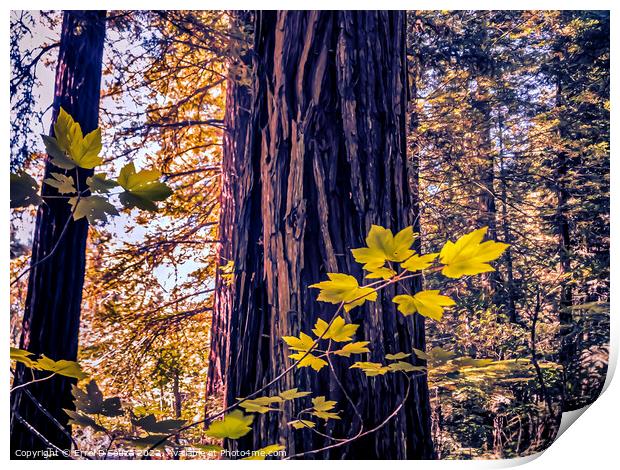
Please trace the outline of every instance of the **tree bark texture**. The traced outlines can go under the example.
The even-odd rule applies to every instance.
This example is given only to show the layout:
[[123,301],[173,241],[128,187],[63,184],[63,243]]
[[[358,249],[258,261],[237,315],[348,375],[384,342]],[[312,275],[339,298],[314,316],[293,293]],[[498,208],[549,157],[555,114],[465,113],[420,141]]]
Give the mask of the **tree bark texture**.
[[[20,347],[36,354],[43,354],[55,360],[76,360],[85,264],[85,249],[89,225],[85,218],[77,221],[71,220],[71,208],[66,199],[45,199],[45,197],[58,195],[55,189],[44,183],[42,192],[45,201],[39,208],[36,221],[26,301],[20,343]],[[65,11],[63,18],[61,39],[56,77],[52,120],[56,119],[61,106],[80,124],[84,134],[98,128],[98,122],[102,59],[105,31],[105,11]],[[27,386],[35,400],[69,430],[68,419],[62,408],[73,409],[71,386],[76,380],[61,376],[55,376],[50,379]],[[31,398],[18,390],[12,395],[11,410],[18,414],[57,447],[64,450],[70,448],[71,442],[51,420],[41,413]],[[29,450],[47,449],[46,445],[11,416],[11,450],[14,457],[16,449]],[[86,178],[92,174],[92,170],[75,169],[67,173],[74,176],[79,188],[86,188]],[[14,385],[18,385],[32,380],[31,370],[18,365]],[[49,177],[50,173],[63,171],[51,164],[48,157],[45,167],[45,177]],[[34,373],[37,378],[48,376],[48,372]]]
[[251,93],[247,86],[239,84],[234,80],[229,79],[227,85],[225,120],[225,133],[223,139],[223,150],[221,184],[218,256],[218,269],[215,282],[214,311],[211,333],[211,344],[207,385],[207,396],[220,395],[224,387],[226,364],[230,341],[229,324],[233,299],[233,285],[221,268],[233,260],[233,240],[237,226],[236,216],[237,178],[244,169],[237,166],[243,163],[243,157],[246,141],[249,119],[248,111],[251,104]]
[[[281,337],[309,332],[318,318],[331,319],[337,306],[316,301],[317,291],[308,286],[325,279],[328,272],[343,272],[363,279],[361,266],[354,262],[350,249],[365,246],[365,236],[373,223],[398,230],[412,224],[416,215],[409,185],[406,152],[406,103],[405,12],[280,11],[257,13],[252,71],[253,81],[248,133],[236,152],[234,197],[236,209],[232,254],[235,266],[232,306],[227,327],[230,340],[226,364],[226,398],[228,404],[261,388],[293,363]],[[365,430],[377,426],[404,401],[404,408],[379,431],[340,447],[303,457],[308,458],[427,458],[432,456],[427,378],[414,378],[406,401],[406,379],[397,373],[371,379],[349,368],[354,358],[334,361],[337,377],[360,411]],[[424,318],[417,316],[405,317],[398,313],[390,299],[398,292],[393,286],[382,291],[377,302],[352,309],[345,320],[360,324],[355,339],[371,341],[368,360],[381,361],[386,353],[424,349]],[[280,442],[286,445],[289,457],[334,443],[306,430],[294,430],[286,424],[306,405],[302,400],[286,404],[284,412],[257,416],[251,434],[229,445],[253,449]],[[318,373],[305,367],[287,375],[265,393],[272,394],[294,387],[337,400],[344,419],[327,423],[326,432],[335,437],[348,437],[356,433],[361,424],[333,374],[326,367]],[[408,287],[414,292],[421,286],[412,282]]]

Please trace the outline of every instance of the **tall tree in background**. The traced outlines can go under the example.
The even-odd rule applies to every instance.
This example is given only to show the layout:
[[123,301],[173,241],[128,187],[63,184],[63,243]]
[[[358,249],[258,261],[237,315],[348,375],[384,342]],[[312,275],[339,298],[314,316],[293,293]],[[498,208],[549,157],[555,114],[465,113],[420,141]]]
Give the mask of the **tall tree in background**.
[[[219,263],[215,276],[214,311],[212,318],[210,353],[206,391],[207,397],[221,394],[225,390],[226,368],[230,338],[229,323],[233,306],[233,284],[232,273],[234,269],[233,252],[237,226],[237,210],[238,191],[237,182],[244,173],[243,157],[248,135],[252,94],[247,82],[249,73],[248,64],[250,60],[249,55],[240,50],[240,56],[230,59],[231,63],[227,82],[222,159],[219,230],[218,237],[219,242],[217,256]],[[239,36],[250,23],[252,14],[248,12],[235,12],[230,29]],[[208,406],[204,409],[208,415]]]
[[[71,208],[65,199],[45,198],[58,195],[54,188],[43,184],[42,195],[45,201],[40,207],[37,214],[20,347],[36,354],[43,354],[55,360],[76,360],[85,264],[85,252],[88,224],[85,218],[73,222]],[[61,106],[81,125],[84,134],[98,128],[99,102],[106,13],[102,11],[66,11],[64,15],[55,84],[52,123],[55,119]],[[62,408],[72,409],[71,385],[76,381],[62,376],[55,376],[50,379],[28,385],[28,396],[19,389],[12,395],[11,442],[12,456],[19,449],[46,449],[46,445],[22,423],[28,423],[60,449],[69,449],[71,444],[69,437],[61,432],[55,423],[40,410],[38,404],[69,430],[68,417]],[[81,188],[86,187],[86,179],[93,172],[77,168],[70,171]],[[14,387],[33,379],[25,368],[17,366]],[[59,169],[46,162],[45,177]],[[39,378],[50,374],[44,372]]]
[[[253,83],[249,136],[238,157],[235,193],[236,198],[233,307],[229,321],[230,349],[226,366],[226,396],[229,403],[253,392],[283,372],[290,363],[281,337],[310,329],[318,317],[330,319],[334,309],[318,303],[310,285],[324,279],[327,272],[344,272],[361,276],[361,268],[354,262],[349,250],[364,245],[364,238],[373,223],[396,229],[412,225],[415,216],[409,186],[406,153],[406,107],[405,13],[401,12],[280,12],[260,12],[255,23]],[[317,373],[303,369],[284,377],[276,386],[282,390],[295,386],[337,399],[353,422],[331,424],[330,435],[347,436],[363,422],[367,429],[380,425],[405,398],[407,385],[403,377],[368,378],[343,366]],[[343,446],[319,453],[322,458],[429,458],[432,451],[426,378],[414,378],[403,409],[375,433]],[[424,318],[399,316],[390,300],[396,291],[388,287],[375,305],[352,309],[348,319],[362,325],[355,336],[371,343],[370,361],[387,353],[424,347]],[[262,415],[250,437],[239,441],[242,447],[256,448],[275,442],[285,443],[291,456],[334,443],[304,430],[294,432],[287,422],[294,410],[287,408],[283,416]],[[347,401],[348,394],[360,414]],[[413,292],[420,287],[412,283]]]
[[600,327],[574,315],[581,304],[609,301],[609,50],[609,11],[563,11],[558,14],[556,32],[552,46],[553,57],[545,71],[555,96],[547,120],[551,125],[552,137],[547,143],[550,156],[548,186],[555,196],[555,210],[550,219],[557,242],[558,272],[561,282],[558,306],[563,336],[563,343],[560,359],[565,368],[566,388],[564,403],[564,410],[578,409],[587,404],[588,372],[580,369],[581,356],[588,355],[599,334]]

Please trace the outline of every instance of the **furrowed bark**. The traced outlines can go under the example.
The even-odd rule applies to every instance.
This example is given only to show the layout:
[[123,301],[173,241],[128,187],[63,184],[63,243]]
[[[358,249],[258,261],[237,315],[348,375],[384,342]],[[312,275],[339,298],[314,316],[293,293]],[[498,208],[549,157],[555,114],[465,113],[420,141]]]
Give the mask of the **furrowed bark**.
[[[218,267],[221,268],[234,259],[233,253],[240,202],[237,190],[239,177],[244,173],[244,157],[250,116],[249,111],[251,104],[251,89],[240,80],[249,73],[248,64],[250,60],[246,53],[237,62],[227,81],[226,108],[225,110],[221,183],[218,258]],[[230,338],[229,324],[232,308],[234,284],[232,278],[220,269],[216,273],[209,367],[206,388],[207,397],[220,396],[224,394],[227,362]],[[251,13],[239,11],[235,13],[234,20],[241,26],[250,23]],[[209,414],[208,404],[204,413]]]
[[[345,272],[362,279],[361,267],[351,258],[350,249],[365,245],[364,238],[373,223],[397,230],[412,224],[416,215],[409,185],[406,154],[406,109],[405,16],[403,12],[280,11],[259,13],[255,26],[252,97],[249,135],[237,171],[235,191],[236,224],[232,255],[235,265],[233,304],[229,325],[230,349],[227,357],[226,397],[229,404],[266,384],[292,363],[281,337],[310,331],[318,318],[330,319],[337,306],[316,302],[317,292],[308,286],[326,278],[326,272]],[[314,456],[320,458],[429,458],[432,454],[427,383],[425,376],[413,379],[411,392],[403,410],[377,432],[345,446]],[[368,360],[381,361],[385,353],[424,348],[424,319],[418,316],[405,318],[396,311],[391,299],[397,292],[393,286],[382,292],[377,302],[351,310],[346,319],[361,325],[355,339],[371,341]],[[366,430],[382,422],[404,398],[405,380],[396,373],[373,379],[348,369],[353,360],[336,361],[336,372],[361,411]],[[290,455],[332,443],[306,430],[294,431],[288,424],[300,406],[287,404],[284,413],[269,413],[256,418],[252,433],[229,446],[254,449],[281,441]],[[303,368],[279,381],[269,393],[295,387],[338,400],[344,420],[329,422],[327,432],[335,437],[351,436],[361,424],[327,368],[317,373]],[[412,282],[408,287],[415,292],[420,286]]]

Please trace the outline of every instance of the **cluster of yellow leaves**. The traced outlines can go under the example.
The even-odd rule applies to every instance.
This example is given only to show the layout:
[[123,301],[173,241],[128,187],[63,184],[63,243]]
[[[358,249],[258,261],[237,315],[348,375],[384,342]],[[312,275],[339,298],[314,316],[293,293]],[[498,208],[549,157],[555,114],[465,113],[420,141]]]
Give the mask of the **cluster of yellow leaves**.
[[371,377],[385,374],[389,372],[416,372],[425,371],[427,367],[421,366],[416,366],[411,363],[401,360],[411,356],[411,353],[398,352],[394,354],[386,354],[385,357],[388,361],[395,361],[386,365],[374,362],[356,362],[349,368],[353,369],[356,368],[362,370],[366,376]]
[[319,318],[316,322],[312,331],[316,337],[315,339],[301,331],[299,337],[291,336],[284,336],[283,339],[291,350],[296,351],[288,357],[299,362],[296,367],[312,367],[315,371],[319,371],[328,363],[323,359],[315,355],[310,352],[315,350],[319,340],[329,340],[338,343],[347,343],[340,349],[329,352],[340,356],[349,357],[353,354],[359,354],[369,352],[367,346],[370,342],[366,341],[353,342],[353,336],[359,327],[357,324],[348,324],[342,316],[338,316],[329,323]]
[[[330,419],[341,419],[337,411],[334,410],[338,402],[331,400],[326,400],[325,396],[319,396],[312,399],[312,408],[304,410],[302,413],[308,413],[313,416],[320,418],[326,421]],[[309,420],[298,418],[287,423],[296,429],[313,428],[317,425],[314,422]]]
[[[488,262],[498,259],[509,245],[493,241],[481,242],[489,227],[482,228],[462,236],[455,242],[447,241],[439,254],[434,253],[422,255],[418,254],[411,248],[416,236],[411,226],[399,231],[395,236],[391,230],[373,224],[366,239],[367,247],[353,249],[352,253],[356,261],[369,271],[367,278],[389,280],[398,274],[389,263],[398,262],[403,270],[413,272],[427,270],[439,258],[442,273],[448,277],[458,278],[464,275],[472,275],[495,270]],[[371,287],[360,286],[353,276],[337,273],[328,273],[329,281],[325,281],[309,286],[320,290],[317,300],[337,304],[342,303],[346,311],[356,306],[361,305],[367,300],[376,301],[378,292]],[[444,308],[456,304],[450,297],[440,294],[438,290],[420,291],[413,295],[396,295],[392,301],[398,305],[398,310],[406,316],[416,313],[438,321],[442,319]]]
[[325,420],[334,419],[341,419],[337,412],[332,411],[338,402],[330,400],[326,400],[324,396],[320,396],[312,399],[313,407],[311,414],[315,416]]
[[[281,393],[275,396],[267,396],[244,400],[239,406],[245,409],[246,412],[256,412],[262,414],[271,411],[281,411],[280,407],[272,409],[272,405],[281,403],[310,395],[311,392],[299,391],[295,388],[281,392]],[[241,398],[237,398],[237,400],[242,400]]]

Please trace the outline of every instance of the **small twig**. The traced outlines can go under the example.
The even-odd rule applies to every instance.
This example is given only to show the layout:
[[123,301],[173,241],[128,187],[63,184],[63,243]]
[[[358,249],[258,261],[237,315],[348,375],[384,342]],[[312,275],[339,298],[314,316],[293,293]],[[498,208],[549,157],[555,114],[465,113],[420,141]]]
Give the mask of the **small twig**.
[[10,393],[12,393],[16,390],[34,383],[41,382],[49,379],[56,375],[56,373],[55,372],[50,375],[39,379],[33,379],[33,380],[16,386],[12,388],[11,387]]

